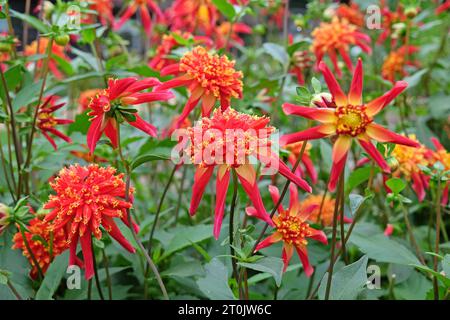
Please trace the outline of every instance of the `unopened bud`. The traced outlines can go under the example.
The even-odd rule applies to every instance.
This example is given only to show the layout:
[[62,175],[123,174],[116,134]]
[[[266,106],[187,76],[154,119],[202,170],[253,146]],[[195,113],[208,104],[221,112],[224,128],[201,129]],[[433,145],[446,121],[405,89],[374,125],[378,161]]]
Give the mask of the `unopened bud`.
[[419,11],[417,7],[407,7],[404,12],[407,17],[407,18],[411,19],[417,16],[417,15]]
[[11,210],[9,207],[2,203],[0,203],[0,235],[6,227],[7,227],[10,222],[10,214]]
[[398,169],[400,165],[398,160],[394,157],[390,156],[392,157],[388,157],[387,160],[386,160],[392,172],[394,172]]
[[327,107],[327,104],[331,104],[333,100],[333,98],[331,94],[327,92],[323,92],[315,94],[314,94],[311,100],[310,105],[312,107]]

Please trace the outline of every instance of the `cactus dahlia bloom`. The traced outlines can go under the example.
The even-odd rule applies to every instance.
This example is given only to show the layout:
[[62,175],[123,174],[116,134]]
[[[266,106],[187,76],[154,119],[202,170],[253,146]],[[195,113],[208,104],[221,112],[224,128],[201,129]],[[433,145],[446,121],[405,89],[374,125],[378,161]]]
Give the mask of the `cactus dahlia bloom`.
[[[308,219],[310,221],[317,224],[321,224],[324,226],[332,226],[333,222],[335,202],[335,199],[332,199],[330,196],[326,195],[324,199],[323,198],[323,195],[308,195],[301,203],[300,207],[300,211],[308,210],[306,209],[312,207],[313,208]],[[352,220],[344,215],[343,219],[345,223],[350,223]],[[320,208],[322,204],[322,199],[324,200],[321,214],[320,212]]]
[[[313,184],[317,183],[318,174],[310,157],[310,151],[312,147],[311,143],[307,143],[302,158],[301,162],[304,166],[308,175],[310,177]],[[285,146],[290,152],[288,159],[292,166],[294,166],[301,152],[303,146],[303,142],[297,142]],[[296,174],[301,177],[305,175],[301,167],[302,166],[298,166],[295,173]]]
[[386,173],[390,173],[390,167],[371,141],[386,142],[414,147],[421,146],[417,142],[390,131],[374,122],[374,117],[381,111],[397,96],[407,87],[407,83],[403,81],[396,82],[393,88],[382,96],[364,104],[362,99],[363,77],[363,69],[361,60],[359,58],[348,95],[344,93],[330,70],[324,62],[319,65],[336,106],[335,108],[313,108],[285,103],[282,108],[287,115],[293,114],[321,122],[321,125],[299,132],[285,135],[280,139],[281,146],[296,142],[333,136],[335,140],[332,153],[333,164],[328,187],[330,191],[334,191],[337,183],[338,178],[345,165],[348,152],[354,139],[358,141],[360,145]]
[[[92,246],[92,234],[99,240],[102,236],[101,226],[107,232],[127,250],[133,253],[136,251],[122,234],[113,218],[119,218],[128,226],[130,225],[126,211],[132,207],[132,203],[124,200],[126,187],[123,178],[123,174],[116,175],[116,169],[111,167],[100,167],[96,165],[81,166],[77,164],[61,170],[55,180],[49,184],[55,191],[57,195],[50,195],[43,208],[51,210],[44,219],[45,222],[52,222],[51,229],[55,232],[64,229],[67,233],[67,242],[70,247],[70,254],[69,265],[79,264],[76,253],[78,241],[80,242],[84,260],[85,272],[86,279],[90,279],[94,273],[94,268]],[[133,224],[134,230],[138,230],[137,225]]]
[[[51,226],[48,222],[36,217],[29,221],[27,228],[24,232],[25,236],[33,255],[38,263],[41,270],[45,274],[54,257],[60,254],[68,248],[66,240],[66,233],[64,229],[62,229],[51,231]],[[25,244],[24,240],[20,231],[14,235],[13,240],[14,243],[12,248],[22,250],[23,254],[29,261],[32,266],[32,270],[30,272],[30,276],[34,279],[36,279],[38,275],[38,269],[33,260]]]
[[[58,79],[62,79],[63,75],[58,68],[58,62],[57,58],[62,59],[66,61],[70,61],[70,58],[64,53],[64,48],[60,46],[53,42],[51,50],[51,56],[49,60],[48,65],[50,72]],[[26,56],[32,56],[36,54],[41,55],[46,55],[47,48],[50,40],[48,38],[40,37],[39,42],[35,40],[30,44],[25,47],[24,54]],[[43,66],[43,58],[42,58],[36,62],[35,69],[41,70]]]
[[151,35],[152,31],[152,20],[149,9],[156,14],[158,21],[164,21],[164,15],[155,1],[151,0],[132,0],[131,4],[127,8],[113,29],[119,30],[139,9],[142,25],[147,35]]
[[135,78],[126,78],[122,79],[108,79],[108,88],[103,90],[92,98],[89,104],[91,111],[87,114],[92,117],[90,126],[87,135],[87,144],[91,153],[94,152],[97,143],[104,132],[109,139],[115,149],[118,145],[118,133],[117,128],[118,124],[117,120],[122,118],[131,125],[151,136],[156,136],[157,130],[153,125],[143,120],[138,114],[137,110],[129,107],[131,105],[136,105],[149,102],[167,100],[173,97],[173,94],[167,91],[159,90],[155,90],[152,92],[143,92],[141,91],[161,84],[156,78],[148,78],[143,80],[139,80]]
[[[259,243],[255,248],[255,252],[271,245],[276,242],[283,241],[283,245],[282,258],[284,262],[284,270],[285,272],[295,249],[302,263],[305,273],[308,277],[312,275],[313,269],[309,262],[307,249],[308,237],[321,242],[327,245],[327,238],[323,231],[311,228],[307,221],[312,211],[316,207],[315,205],[302,209],[299,201],[297,188],[291,184],[290,187],[290,200],[289,207],[286,211],[281,204],[277,209],[278,215],[273,217],[273,223],[276,229],[274,233]],[[280,197],[278,188],[274,186],[269,186],[269,191],[272,197],[274,204],[278,203]],[[252,215],[255,211],[255,207],[246,208],[247,214]]]
[[219,100],[223,111],[230,106],[231,98],[242,98],[242,72],[234,70],[235,62],[229,60],[227,56],[220,56],[216,54],[210,54],[205,48],[198,46],[191,51],[186,53],[181,59],[179,63],[168,66],[161,71],[162,75],[182,73],[182,75],[175,78],[164,83],[160,86],[160,90],[182,86],[187,86],[191,94],[179,118],[179,123],[182,123],[199,102],[202,101],[202,116],[209,116],[216,101]]
[[312,33],[313,38],[312,49],[316,57],[317,65],[322,61],[325,54],[328,54],[330,59],[332,62],[336,73],[339,78],[343,75],[338,64],[337,54],[340,54],[349,71],[353,71],[353,64],[348,53],[351,46],[355,45],[360,47],[366,53],[371,54],[371,49],[368,43],[370,43],[370,37],[362,32],[359,32],[356,26],[351,24],[346,19],[340,20],[335,16],[330,23],[322,22],[319,27],[315,28]]
[[[397,170],[394,173],[394,175],[403,175],[408,180],[412,180],[412,187],[420,201],[423,201],[425,197],[425,191],[428,187],[428,177],[421,172],[419,165],[428,166],[430,161],[428,159],[431,151],[421,144],[416,149],[401,145],[396,145],[392,151],[392,155],[397,160],[399,165]],[[415,135],[409,135],[409,138],[414,141],[417,141]]]
[[66,104],[64,103],[55,104],[55,102],[58,98],[55,96],[49,96],[45,101],[40,107],[38,112],[37,123],[37,127],[48,141],[49,141],[55,150],[57,150],[57,146],[53,138],[48,134],[52,134],[60,138],[69,143],[73,142],[70,138],[55,128],[57,125],[61,125],[73,123],[73,120],[65,119],[59,119],[55,117],[54,112],[62,107]]
[[193,33],[197,31],[203,31],[207,36],[211,35],[216,24],[219,15],[215,6],[211,0],[175,0],[168,11],[168,17],[171,23],[171,30],[181,30]]
[[256,173],[249,157],[255,158],[261,162],[263,168],[271,167],[277,169],[284,176],[308,192],[311,192],[311,187],[303,180],[291,172],[272,150],[270,138],[276,128],[268,126],[270,119],[266,117],[253,116],[237,112],[231,108],[224,110],[216,109],[211,118],[204,117],[193,127],[187,129],[186,134],[190,144],[183,146],[186,154],[197,167],[194,180],[191,203],[189,211],[191,215],[195,214],[205,189],[216,167],[218,166],[216,184],[216,201],[214,225],[214,236],[218,239],[223,218],[227,190],[229,185],[231,170],[235,173],[241,184],[255,208],[252,215],[272,225],[272,220],[265,210],[257,184]]
[[388,56],[385,59],[382,66],[382,74],[383,78],[390,81],[391,81],[393,84],[398,76],[404,77],[408,75],[405,69],[406,66],[417,66],[419,62],[406,59],[419,50],[417,47],[411,46],[403,46],[398,49],[390,52]]

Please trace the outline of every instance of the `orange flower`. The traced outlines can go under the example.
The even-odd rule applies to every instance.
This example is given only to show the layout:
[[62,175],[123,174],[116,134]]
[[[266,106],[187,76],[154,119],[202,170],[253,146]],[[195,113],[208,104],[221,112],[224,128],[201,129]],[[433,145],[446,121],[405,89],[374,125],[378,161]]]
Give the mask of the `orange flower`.
[[381,142],[387,142],[415,147],[420,146],[417,142],[390,131],[374,122],[374,117],[380,112],[398,95],[407,87],[407,83],[403,81],[398,81],[390,91],[368,103],[364,103],[362,98],[363,80],[363,69],[361,59],[359,59],[353,77],[348,95],[344,93],[330,70],[324,62],[319,65],[334,101],[336,108],[313,108],[285,103],[282,108],[287,115],[293,114],[321,122],[321,125],[306,130],[281,137],[280,145],[286,145],[294,142],[329,137],[335,138],[332,154],[333,165],[330,175],[329,190],[334,191],[339,177],[346,164],[347,155],[355,137],[360,145],[386,173],[390,173],[390,168],[383,157],[371,142],[372,139]]
[[78,103],[80,111],[83,112],[89,108],[89,104],[92,98],[93,98],[103,90],[99,89],[89,89],[81,92],[79,96]]
[[[57,230],[54,232],[51,231],[51,226],[48,222],[44,221],[37,217],[36,217],[29,221],[29,224],[24,232],[27,241],[33,255],[38,263],[40,268],[43,272],[45,274],[54,257],[60,254],[68,248],[65,230],[61,229]],[[26,246],[23,238],[21,232],[18,232],[14,235],[13,240],[14,244],[12,248],[15,249],[19,249],[23,251],[23,255],[28,259],[33,268],[30,273],[30,276],[34,279],[36,279],[38,275],[38,269],[31,257],[31,256]]]
[[[424,145],[420,144],[417,148],[413,148],[401,145],[396,145],[392,152],[392,156],[398,161],[399,165],[398,169],[393,174],[397,176],[402,175],[408,180],[414,181],[412,187],[421,202],[425,197],[425,191],[428,187],[428,178],[421,171],[418,165],[429,166],[429,159],[430,151]],[[407,137],[414,141],[418,141],[415,135],[412,134]]]
[[[242,46],[245,44],[243,39],[238,34],[251,34],[252,30],[249,26],[244,23],[239,22],[232,25],[232,28],[230,22],[223,22],[214,29],[215,33],[215,40],[216,48],[220,49],[225,47],[226,44],[228,50],[233,44],[233,42]],[[227,46],[227,40],[229,36],[230,40]],[[230,28],[232,29],[230,33]]]
[[212,34],[218,18],[218,12],[211,0],[175,0],[169,9],[168,13],[171,24],[171,29],[174,30],[187,31],[193,33],[197,31],[202,31],[209,36]]
[[398,75],[404,77],[409,74],[405,71],[405,66],[417,66],[419,62],[406,59],[419,50],[417,47],[411,46],[403,46],[398,49],[390,52],[390,53],[385,59],[382,66],[382,75],[385,79],[390,81],[394,83]]
[[[317,183],[318,174],[314,167],[314,165],[310,157],[310,151],[312,147],[311,143],[307,143],[303,155],[301,162],[304,166],[313,184]],[[290,152],[288,159],[292,166],[294,166],[301,152],[303,146],[303,142],[298,142],[290,144],[285,146]],[[304,173],[301,167],[302,166],[298,166],[296,172],[295,172],[298,176],[303,177]]]
[[[313,206],[308,220],[312,222],[317,224],[321,224],[324,226],[330,226],[333,224],[333,220],[335,203],[335,199],[332,199],[330,196],[326,195],[324,199],[323,199],[323,195],[308,195],[301,203],[300,207],[300,211],[304,211]],[[344,217],[344,222],[347,223],[351,222],[352,220],[345,216]],[[321,214],[319,216],[321,204],[322,206],[322,210]],[[322,200],[324,201],[322,205]]]
[[371,54],[371,47],[367,44],[371,41],[369,36],[357,30],[357,27],[345,20],[340,20],[335,16],[330,23],[322,22],[319,27],[315,28],[312,33],[313,38],[312,49],[316,57],[317,65],[319,65],[325,54],[328,54],[333,64],[336,73],[338,77],[342,76],[341,70],[338,65],[337,54],[340,54],[344,61],[350,71],[353,71],[353,64],[348,53],[351,46],[355,45],[360,47],[366,53]]
[[[66,61],[70,61],[70,59],[65,53],[63,47],[59,46],[54,42],[53,42],[51,50],[51,55],[48,66],[50,70],[56,78],[60,79],[64,76],[61,73],[58,68],[58,63],[54,56],[58,57]],[[25,47],[24,54],[26,56],[32,56],[36,54],[41,55],[46,55],[47,48],[50,40],[44,37],[39,37],[39,43],[35,40],[30,44]],[[37,61],[35,68],[41,69],[43,65],[43,58]]]
[[[312,275],[313,269],[309,262],[307,249],[308,237],[321,242],[327,245],[327,238],[323,231],[318,230],[311,228],[307,222],[311,213],[315,206],[310,206],[303,209],[298,199],[298,192],[296,187],[290,184],[290,200],[289,207],[286,211],[281,204],[277,209],[279,216],[274,216],[273,220],[276,230],[273,234],[259,243],[255,249],[255,252],[260,250],[277,242],[283,241],[283,247],[282,258],[284,262],[284,270],[285,272],[292,257],[295,248],[302,263],[305,273],[308,277]],[[278,188],[274,186],[269,186],[269,190],[274,204],[278,203],[280,197]],[[246,210],[249,215],[254,214],[255,208],[249,206]]]
[[191,51],[184,54],[179,63],[168,66],[161,71],[162,75],[182,73],[182,75],[166,82],[159,86],[160,90],[182,86],[187,86],[191,94],[179,118],[179,124],[183,121],[197,105],[200,100],[202,100],[202,116],[209,116],[216,101],[219,100],[223,111],[230,106],[230,98],[242,98],[242,72],[234,70],[235,62],[229,60],[227,56],[220,56],[216,54],[210,54],[205,48],[198,46]]
[[[101,226],[128,251],[134,253],[135,249],[122,234],[113,218],[120,218],[126,225],[130,226],[126,211],[132,207],[132,203],[124,200],[125,196],[125,183],[123,179],[123,174],[116,175],[116,169],[111,167],[101,167],[97,165],[81,166],[77,164],[61,170],[55,180],[49,184],[56,191],[56,195],[50,195],[48,201],[44,204],[44,209],[51,209],[43,221],[53,222],[52,229],[56,232],[63,229],[67,231],[70,248],[69,265],[78,264],[76,253],[78,240],[80,241],[84,259],[86,279],[90,279],[94,274],[94,268],[91,238],[92,234],[99,240],[102,236]],[[132,226],[138,231],[137,225]]]
[[350,5],[346,4],[340,4],[335,13],[338,17],[342,19],[346,19],[350,23],[359,27],[364,27],[365,22],[364,21],[364,16],[361,12],[359,7],[357,3],[352,2]]
[[186,154],[197,167],[194,180],[191,203],[189,211],[191,215],[195,214],[203,194],[216,166],[218,166],[218,170],[216,182],[216,201],[214,227],[214,236],[218,239],[224,213],[226,195],[232,170],[235,172],[242,186],[256,209],[253,216],[272,224],[272,220],[265,210],[257,184],[256,172],[249,158],[255,158],[262,163],[262,169],[272,165],[277,168],[280,173],[306,191],[310,192],[311,188],[304,180],[294,174],[290,170],[278,157],[272,150],[270,137],[276,129],[267,125],[271,118],[247,115],[229,108],[224,111],[216,109],[211,118],[205,117],[198,121],[195,126],[187,129],[186,134],[188,146],[183,146]]
[[[178,42],[173,34],[164,34],[162,38],[160,45],[156,48],[156,52],[153,58],[150,60],[149,65],[152,68],[159,71],[165,67],[172,64],[176,63],[175,59],[170,57],[171,51],[181,46]],[[202,36],[194,36],[189,32],[185,32],[175,31],[174,33],[180,37],[184,39],[193,39],[196,44],[200,44],[202,43],[208,46],[212,46],[212,41],[208,37]]]

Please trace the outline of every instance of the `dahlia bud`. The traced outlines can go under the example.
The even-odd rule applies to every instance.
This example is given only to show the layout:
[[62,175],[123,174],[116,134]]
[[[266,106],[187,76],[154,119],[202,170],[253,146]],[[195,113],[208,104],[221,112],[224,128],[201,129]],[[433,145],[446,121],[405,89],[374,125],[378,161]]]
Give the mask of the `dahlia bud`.
[[392,25],[393,30],[392,37],[394,39],[398,39],[405,31],[406,27],[405,23],[400,22]]
[[54,4],[50,1],[44,1],[42,6],[43,10],[43,14],[45,18],[49,19],[54,10]]
[[262,24],[258,24],[254,26],[253,31],[257,34],[262,35],[266,33],[266,27]]
[[69,43],[70,39],[69,35],[67,34],[61,34],[55,37],[55,43],[60,46],[65,46]]
[[331,94],[327,92],[323,92],[319,93],[313,94],[310,104],[311,107],[327,107],[327,105],[332,103],[333,99]]
[[392,157],[388,157],[387,160],[386,160],[392,172],[396,171],[399,167],[400,166],[399,162],[396,158],[391,156]]
[[412,19],[417,16],[418,12],[419,11],[417,7],[407,7],[404,12],[407,17],[407,18]]
[[0,203],[0,234],[2,233],[5,228],[9,225],[10,221],[10,214],[11,210],[9,207],[2,203]]

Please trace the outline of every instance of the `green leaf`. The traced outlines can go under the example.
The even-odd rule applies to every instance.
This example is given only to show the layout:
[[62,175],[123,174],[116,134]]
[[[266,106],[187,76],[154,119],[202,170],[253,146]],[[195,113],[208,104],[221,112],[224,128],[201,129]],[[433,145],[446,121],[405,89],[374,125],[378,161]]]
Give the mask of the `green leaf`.
[[421,80],[423,75],[428,72],[428,69],[427,68],[420,70],[409,76],[402,79],[408,83],[408,87],[405,89],[408,90],[415,87],[419,84]]
[[[23,66],[19,64],[9,68],[10,69],[6,70],[4,74],[7,85],[7,86],[10,91],[16,88],[21,81],[22,77],[21,78],[22,74]],[[0,85],[0,94],[3,100],[6,102],[6,97],[3,85]]]
[[311,83],[315,93],[321,93],[322,87],[321,83],[317,78],[313,77],[311,80]]
[[360,249],[363,253],[367,254],[369,258],[373,259],[379,262],[394,263],[403,265],[420,264],[420,263],[416,256],[407,248],[382,234],[369,235],[362,233],[360,233],[355,230],[352,234],[349,240]]
[[199,288],[205,295],[207,297],[212,300],[236,300],[231,289],[228,284],[228,273],[226,268],[224,264],[216,258],[213,258],[209,263],[205,265],[205,270],[206,276],[196,281]]
[[23,87],[17,94],[12,103],[13,109],[15,111],[17,111],[22,107],[29,105],[29,104],[38,100],[39,91],[41,90],[42,84],[42,80],[39,80],[39,81],[35,83],[31,83]]
[[36,29],[41,33],[46,34],[44,33],[49,33],[51,30],[49,26],[45,25],[42,21],[37,18],[36,17],[25,14],[20,13],[14,10],[10,10],[11,16],[19,19],[27,23]]
[[348,178],[346,185],[346,193],[350,192],[361,184],[369,179],[372,169],[374,175],[378,173],[381,170],[377,167],[373,167],[369,166],[367,167],[359,168],[351,172]]
[[59,56],[55,55],[52,55],[52,59],[54,59],[57,63],[60,68],[66,75],[70,76],[74,74],[75,73],[71,63],[63,58]]
[[[331,287],[329,299],[332,300],[351,300],[356,299],[359,293],[367,283],[367,267],[368,257],[364,255],[361,259],[353,263],[342,268],[333,275],[331,282]],[[326,273],[322,279],[319,289],[318,296],[319,294],[319,299],[323,300],[325,296],[328,277],[328,273]]]
[[166,160],[170,160],[170,155],[164,154],[147,154],[140,156],[133,160],[131,164],[131,169],[133,170],[143,164],[151,161]]
[[236,14],[236,12],[232,4],[231,4],[226,0],[212,0],[213,3],[220,12],[229,20],[233,20]]
[[392,178],[386,181],[386,185],[389,187],[394,194],[398,194],[404,190],[406,186],[406,184],[402,179],[396,178]]
[[450,288],[450,278],[447,277],[439,272],[434,271],[434,270],[427,267],[427,266],[417,264],[413,264],[410,266],[412,266],[423,272],[427,273],[434,276],[440,281],[444,284],[445,287]]
[[263,46],[264,50],[276,60],[280,62],[286,68],[289,62],[289,57],[284,47],[278,44],[274,43],[264,43]]
[[88,44],[93,43],[96,38],[96,33],[95,29],[91,28],[87,29],[81,30],[81,34],[82,42]]
[[47,271],[44,279],[36,295],[36,300],[51,300],[59,285],[66,271],[68,258],[69,253],[66,250],[66,252],[56,257],[54,261],[50,265]]
[[284,266],[283,262],[280,258],[270,257],[265,257],[253,263],[247,263],[241,262],[237,264],[250,269],[267,273],[271,274],[275,280],[277,286],[280,287],[283,273],[283,266]]
[[351,194],[349,195],[350,205],[350,213],[353,217],[355,215],[359,208],[365,200],[366,199],[362,196],[357,194]]
[[194,243],[200,242],[204,240],[208,239],[212,237],[212,225],[198,225],[196,226],[183,226],[178,228],[174,231],[175,235],[170,241],[161,259],[161,260],[170,255],[189,246],[190,246]]
[[446,254],[443,259],[442,262],[442,268],[444,272],[446,277],[449,279],[450,279],[450,254]]

